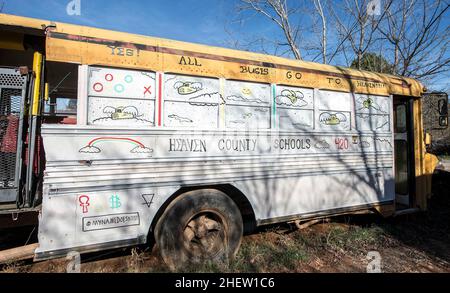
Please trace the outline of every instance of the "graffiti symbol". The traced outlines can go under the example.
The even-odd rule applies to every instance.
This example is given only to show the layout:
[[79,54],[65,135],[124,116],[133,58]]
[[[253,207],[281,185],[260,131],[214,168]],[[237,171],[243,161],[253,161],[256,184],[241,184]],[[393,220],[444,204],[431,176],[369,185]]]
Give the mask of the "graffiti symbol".
[[357,99],[357,103],[361,105],[362,106],[358,109],[356,110],[359,111],[365,109],[373,109],[379,112],[385,113],[387,112],[383,111],[379,105],[375,103],[373,99],[369,97],[366,98],[362,96],[361,96]]
[[169,117],[169,118],[177,120],[180,122],[185,123],[191,123],[194,121],[186,117],[182,117],[175,114],[171,114],[167,116]]
[[117,84],[114,86],[114,90],[118,93],[122,93],[125,89],[125,87],[121,84]]
[[100,83],[98,82],[94,84],[93,87],[94,91],[98,92],[102,92],[103,90],[103,85]]
[[[199,106],[212,106],[217,105],[217,102],[221,96],[220,94],[216,92],[217,93],[209,93],[196,96],[189,98],[189,103],[190,105]],[[195,101],[203,98],[207,98],[205,99],[211,100],[211,102]]]
[[307,127],[311,127],[311,125],[304,123],[292,123],[292,127],[293,126],[295,127],[293,128],[300,129]]
[[243,102],[253,103],[262,104],[268,104],[268,102],[266,102],[260,99],[257,98],[251,99],[240,96],[232,95],[225,98],[230,101]]
[[361,140],[359,144],[360,144],[361,148],[366,148],[370,147],[370,143],[367,141]]
[[361,120],[367,121],[373,116],[381,116],[383,117],[383,121],[381,121],[381,124],[377,123],[376,128],[376,129],[380,129],[389,124],[389,115],[375,115],[365,114],[357,113],[356,115],[357,117],[363,119]]
[[252,93],[250,89],[248,88],[242,88],[241,92],[242,92],[243,95],[251,95]]
[[127,75],[124,77],[124,81],[127,83],[132,83],[133,81],[133,77],[131,75]]
[[90,200],[89,196],[85,195],[81,195],[78,200],[82,209],[82,213],[88,213],[88,206],[90,205],[89,200]]
[[378,129],[382,128],[390,122],[386,121],[384,123],[376,127],[376,129]]
[[103,108],[103,113],[108,114],[108,116],[105,116],[97,118],[92,121],[92,123],[94,123],[98,121],[109,120],[116,120],[133,119],[145,122],[153,122],[143,118],[138,118],[142,116],[142,114],[140,115],[137,108],[134,106],[121,106],[117,107],[107,106]]
[[113,75],[108,73],[108,74],[105,75],[105,80],[108,81],[112,81],[113,79]]
[[281,91],[281,95],[276,96],[276,104],[279,105],[302,107],[306,106],[308,103],[304,100],[304,96],[302,92],[286,89],[285,89]]
[[153,80],[155,80],[155,77],[150,73],[145,72],[141,72],[141,74],[148,77]]
[[110,198],[110,207],[113,209],[120,208],[121,206],[121,204],[120,199],[118,195],[112,195]]
[[373,140],[378,141],[382,143],[386,143],[385,144],[389,145],[390,148],[392,148],[391,142],[387,139],[376,138]]
[[327,140],[322,140],[318,141],[315,145],[314,144],[315,148],[320,149],[329,149],[330,147],[330,145],[325,141]]
[[121,142],[125,142],[130,144],[134,146],[129,152],[132,153],[152,153],[153,149],[147,147],[140,142],[136,140],[130,138],[112,137],[99,137],[89,141],[89,142],[86,146],[82,147],[79,151],[81,153],[99,153],[102,151],[101,150],[97,145],[101,143],[114,141]]
[[151,194],[143,194],[141,195],[144,200],[144,204],[143,202],[142,205],[147,205],[148,209],[150,207],[153,202],[154,195],[153,193]]
[[103,109],[103,113],[110,114],[111,119],[115,120],[126,119],[130,119],[138,117],[138,110],[137,108],[133,106],[118,107],[116,108],[111,106],[107,106]]
[[231,120],[228,122],[232,123],[237,124],[244,124],[247,122],[240,120]]
[[172,76],[174,77],[167,78],[165,81],[165,83],[166,83],[177,78],[177,76]]
[[151,85],[147,86],[148,87],[144,86],[144,95],[148,93],[149,94],[151,94],[150,87],[151,89]]
[[177,89],[178,94],[182,95],[186,95],[194,93],[199,91],[203,89],[203,87],[202,83],[198,82],[186,82],[178,81],[174,84],[173,88]]
[[347,120],[346,115],[340,112],[324,112],[319,115],[319,120],[322,124],[329,125],[338,125],[343,122],[346,122]]

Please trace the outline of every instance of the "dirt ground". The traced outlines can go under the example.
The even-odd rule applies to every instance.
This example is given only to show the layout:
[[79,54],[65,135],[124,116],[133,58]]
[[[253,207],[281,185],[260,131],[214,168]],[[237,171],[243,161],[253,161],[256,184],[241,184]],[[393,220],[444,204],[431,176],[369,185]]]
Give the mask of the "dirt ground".
[[[287,224],[262,228],[253,234],[244,237],[240,250],[235,259],[226,264],[209,263],[196,267],[191,267],[186,271],[193,272],[366,272],[369,262],[368,253],[374,251],[380,254],[380,266],[382,272],[450,272],[450,173],[441,171],[433,176],[433,197],[429,201],[429,212],[386,219],[374,215],[346,216],[333,218],[300,231]],[[164,272],[168,269],[159,258],[157,250],[147,247],[138,247],[82,255],[81,272]],[[21,261],[7,264],[0,267],[1,272],[65,272],[68,262],[65,258],[41,262]],[[19,230],[0,230],[0,249],[35,241],[36,231],[31,227],[26,227]]]

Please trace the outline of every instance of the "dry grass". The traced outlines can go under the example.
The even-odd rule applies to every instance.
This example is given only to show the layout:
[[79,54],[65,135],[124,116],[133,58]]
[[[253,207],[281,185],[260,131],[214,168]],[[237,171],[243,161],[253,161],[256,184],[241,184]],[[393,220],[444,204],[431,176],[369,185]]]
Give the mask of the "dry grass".
[[[368,262],[366,258],[368,251],[378,251],[382,257],[382,272],[450,272],[450,199],[450,173],[441,173],[433,178],[433,196],[427,213],[390,219],[370,216],[357,216],[333,218],[333,223],[320,223],[300,231],[286,225],[261,229],[255,234],[244,237],[240,250],[234,259],[224,262],[210,262],[185,268],[182,272],[365,272]],[[121,249],[114,253],[103,252],[82,258],[81,272],[168,272],[167,268],[160,260],[157,251],[143,248]],[[0,272],[66,272],[67,260],[61,259],[32,264],[21,262],[12,262],[1,267]]]
[[15,262],[10,262],[3,264],[1,271],[3,273],[20,273],[22,269],[22,267],[21,262],[19,262],[13,261]]

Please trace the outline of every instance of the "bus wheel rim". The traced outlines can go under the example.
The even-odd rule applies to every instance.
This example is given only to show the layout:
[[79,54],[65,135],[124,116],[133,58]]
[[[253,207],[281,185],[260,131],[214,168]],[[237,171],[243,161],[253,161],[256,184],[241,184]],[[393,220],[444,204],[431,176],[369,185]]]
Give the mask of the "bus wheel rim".
[[213,258],[221,254],[225,250],[226,236],[226,228],[224,219],[217,212],[211,211],[202,212],[195,215],[189,220],[185,226],[183,233],[185,246],[193,258],[206,258]]

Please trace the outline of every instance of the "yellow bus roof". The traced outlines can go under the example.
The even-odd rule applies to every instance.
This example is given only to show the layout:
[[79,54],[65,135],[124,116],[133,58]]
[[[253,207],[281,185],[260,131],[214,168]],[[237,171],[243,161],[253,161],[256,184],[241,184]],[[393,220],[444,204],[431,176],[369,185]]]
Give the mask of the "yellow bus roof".
[[422,84],[414,79],[347,68],[291,59],[256,53],[197,44],[114,31],[84,26],[63,23],[5,14],[0,14],[0,26],[19,32],[25,32],[29,29],[44,31],[46,27],[50,27],[46,35],[46,60],[51,61],[67,62],[90,65],[108,66],[214,77],[324,89],[378,95],[393,95],[421,96],[424,90]]

